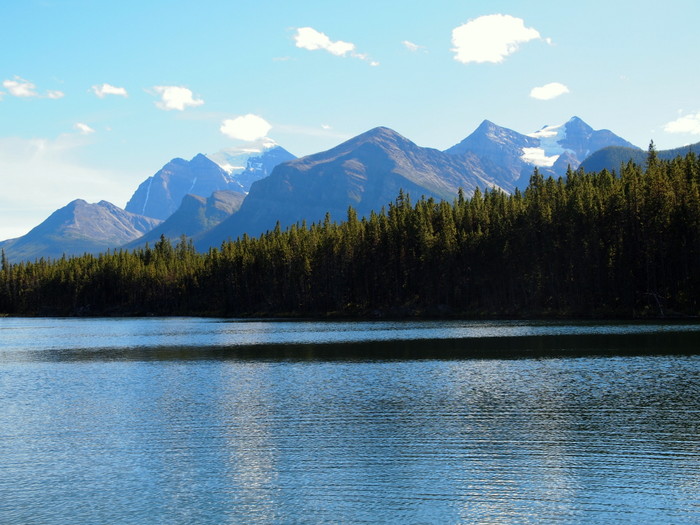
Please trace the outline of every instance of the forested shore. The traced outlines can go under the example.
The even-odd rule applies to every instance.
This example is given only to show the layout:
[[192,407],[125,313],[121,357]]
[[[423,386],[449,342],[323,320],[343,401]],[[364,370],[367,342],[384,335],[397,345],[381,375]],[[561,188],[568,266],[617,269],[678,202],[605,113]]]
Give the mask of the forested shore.
[[0,275],[0,315],[69,315],[354,316],[568,317],[625,318],[697,316],[700,311],[700,158],[693,153],[671,160],[659,160],[651,147],[645,167],[630,162],[617,173],[569,171],[564,179],[545,179],[535,170],[527,190],[508,195],[498,191],[478,192],[468,199],[461,193],[453,203],[422,199],[415,202],[402,193],[387,208],[360,219],[351,208],[345,221],[295,225],[283,231],[279,227],[257,238],[244,237],[201,254],[184,238],[174,245],[165,239],[139,250],[10,264],[3,254]]

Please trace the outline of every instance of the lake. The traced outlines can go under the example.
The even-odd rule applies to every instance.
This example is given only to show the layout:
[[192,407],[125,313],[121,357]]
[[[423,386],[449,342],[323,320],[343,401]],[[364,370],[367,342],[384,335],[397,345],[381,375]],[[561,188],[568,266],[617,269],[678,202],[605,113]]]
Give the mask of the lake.
[[0,319],[0,523],[137,523],[141,524],[300,523],[698,523],[700,519],[700,324],[428,321],[326,322],[178,318],[120,319]]

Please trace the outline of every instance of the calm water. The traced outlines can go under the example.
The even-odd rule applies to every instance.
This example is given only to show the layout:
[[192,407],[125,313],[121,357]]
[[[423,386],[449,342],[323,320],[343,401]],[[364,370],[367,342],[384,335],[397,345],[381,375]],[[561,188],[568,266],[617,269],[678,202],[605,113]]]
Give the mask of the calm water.
[[488,322],[240,322],[194,319],[5,319],[0,319],[0,523],[379,523],[698,523],[700,519],[700,327],[696,325],[572,324]]

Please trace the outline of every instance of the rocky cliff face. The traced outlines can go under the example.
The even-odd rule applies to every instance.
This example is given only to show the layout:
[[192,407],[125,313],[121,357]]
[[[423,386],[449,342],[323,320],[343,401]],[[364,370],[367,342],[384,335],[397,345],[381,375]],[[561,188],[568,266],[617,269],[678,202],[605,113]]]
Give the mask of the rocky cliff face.
[[179,158],[173,159],[154,175],[141,184],[126,205],[126,211],[163,220],[167,218],[178,209],[184,196],[188,194],[209,197],[213,192],[223,190],[243,191],[242,186],[238,183],[222,168],[202,154],[199,154],[189,161]]

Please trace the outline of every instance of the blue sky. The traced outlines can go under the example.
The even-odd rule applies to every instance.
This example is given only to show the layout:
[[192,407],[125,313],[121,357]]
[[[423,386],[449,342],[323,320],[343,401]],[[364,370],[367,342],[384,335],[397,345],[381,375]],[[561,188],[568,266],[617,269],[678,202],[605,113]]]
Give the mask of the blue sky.
[[662,149],[700,141],[700,75],[696,55],[700,47],[700,3],[695,0],[589,2],[433,0],[429,3],[388,0],[321,1],[263,0],[257,2],[228,0],[168,1],[4,0],[0,9],[0,168],[0,240],[24,234],[56,209],[79,197],[92,202],[104,199],[123,207],[139,183],[175,156],[187,158],[245,144],[245,139],[271,139],[298,156],[322,151],[375,126],[389,126],[420,145],[444,149],[464,139],[483,119],[526,133],[579,116],[596,129],[606,128],[645,149],[651,138]]

